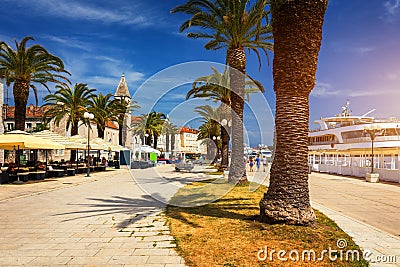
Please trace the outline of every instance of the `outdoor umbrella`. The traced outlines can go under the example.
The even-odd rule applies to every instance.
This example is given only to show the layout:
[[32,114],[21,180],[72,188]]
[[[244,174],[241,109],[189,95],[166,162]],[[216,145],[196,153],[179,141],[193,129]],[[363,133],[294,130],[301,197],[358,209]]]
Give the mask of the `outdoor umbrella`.
[[141,152],[147,153],[151,153],[153,152],[157,154],[158,155],[162,154],[161,153],[160,151],[153,148],[147,145],[142,145],[141,148]]
[[68,149],[74,150],[75,149],[85,149],[86,147],[85,145],[81,143],[75,142],[69,140],[65,137],[61,135],[56,133],[49,130],[46,130],[34,133],[33,132],[33,136],[39,137],[44,139],[51,140],[51,141],[65,145],[65,148]]
[[65,149],[65,145],[61,144],[48,140],[33,136],[25,132],[21,131],[15,131],[0,135],[0,149],[10,150],[19,149]]

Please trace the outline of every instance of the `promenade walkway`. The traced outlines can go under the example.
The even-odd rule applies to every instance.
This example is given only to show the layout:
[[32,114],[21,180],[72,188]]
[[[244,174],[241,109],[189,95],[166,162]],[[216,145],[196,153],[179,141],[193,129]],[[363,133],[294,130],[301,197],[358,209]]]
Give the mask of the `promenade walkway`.
[[[353,239],[362,249],[371,252],[367,255],[371,262],[371,266],[400,266],[400,188],[399,184],[368,183],[361,179],[318,173],[312,173],[309,180],[310,186],[310,195],[313,207],[319,210],[332,219],[346,232],[350,235]],[[397,264],[388,262],[388,256],[392,258],[395,255]]]
[[185,266],[182,258],[177,255],[174,249],[175,245],[169,231],[162,213],[164,205],[143,192],[133,180],[128,170],[121,169],[102,173],[95,173],[89,178],[83,176],[67,177],[59,179],[51,179],[38,183],[19,185],[0,185],[0,212],[1,216],[0,225],[0,266],[59,266],[63,265],[74,266]]
[[[94,174],[90,177],[79,176],[45,180],[41,182],[21,185],[0,185],[0,232],[0,266],[56,266],[60,265],[77,266],[185,266],[183,259],[176,254],[174,241],[162,213],[168,199],[181,187],[193,181],[211,178],[201,172],[181,173],[174,172],[170,165],[142,170],[133,171],[134,179],[128,171],[123,169]],[[400,240],[399,236],[400,190],[399,185],[371,184],[358,179],[314,173],[310,177],[310,193],[313,207],[318,209],[334,220],[365,250],[371,251],[370,258],[375,261],[376,256],[397,255],[397,264],[391,264],[374,262],[370,266],[400,266]],[[265,174],[249,173],[249,177],[263,178]]]
[[[326,174],[313,172],[309,177],[310,196],[312,207],[320,211],[336,222],[340,228],[350,235],[357,244],[365,251],[372,267],[389,267],[400,266],[400,185],[396,184],[372,183],[367,183],[363,179]],[[264,172],[248,172],[249,179],[258,183],[268,185],[270,176],[266,176]],[[395,256],[396,263],[392,262]]]

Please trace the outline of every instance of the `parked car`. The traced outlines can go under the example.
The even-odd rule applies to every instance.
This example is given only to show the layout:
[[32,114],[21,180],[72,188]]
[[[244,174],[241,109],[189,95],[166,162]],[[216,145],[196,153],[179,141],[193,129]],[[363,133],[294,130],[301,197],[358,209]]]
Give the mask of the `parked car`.
[[179,171],[183,170],[190,171],[194,168],[194,164],[191,162],[186,162],[182,161],[175,164],[175,170],[179,172]]
[[159,163],[172,164],[172,160],[164,158],[159,158],[158,160],[157,158],[157,163]]

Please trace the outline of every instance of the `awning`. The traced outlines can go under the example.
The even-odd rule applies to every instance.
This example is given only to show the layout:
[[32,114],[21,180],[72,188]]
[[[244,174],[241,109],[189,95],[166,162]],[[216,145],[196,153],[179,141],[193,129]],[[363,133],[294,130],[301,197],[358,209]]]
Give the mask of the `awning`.
[[[79,135],[74,135],[67,139],[71,142],[74,142],[79,143],[83,145],[85,150],[89,148],[87,148],[87,138],[83,137]],[[94,150],[107,150],[107,147],[103,146],[105,145],[100,145],[92,142],[92,140],[90,140],[89,143],[90,148],[88,149]]]
[[65,145],[65,148],[68,149],[86,149],[86,146],[83,144],[76,142],[69,141],[66,137],[63,136],[53,132],[49,130],[46,130],[38,132],[31,134],[34,136],[53,141],[54,142]]
[[147,145],[142,145],[141,148],[141,152],[146,153],[151,153],[153,152],[158,154],[156,155],[160,155],[161,153],[160,151],[153,148]]
[[61,144],[48,140],[42,138],[36,137],[28,133],[21,131],[13,131],[8,133],[0,135],[0,149],[10,150],[21,149],[65,149],[65,145]]

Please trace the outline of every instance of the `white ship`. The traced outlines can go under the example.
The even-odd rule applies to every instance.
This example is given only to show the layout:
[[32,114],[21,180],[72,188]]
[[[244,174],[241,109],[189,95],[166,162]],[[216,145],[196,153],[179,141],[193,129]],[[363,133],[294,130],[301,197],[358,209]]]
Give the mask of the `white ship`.
[[400,173],[399,169],[400,159],[400,121],[393,117],[383,120],[368,116],[371,113],[376,110],[372,110],[361,116],[352,116],[348,100],[346,106],[342,107],[342,112],[334,117],[321,118],[313,123],[319,124],[319,130],[314,130],[309,132],[309,163],[314,171],[361,177],[365,177],[366,173],[374,172],[379,174],[379,179],[385,181],[400,182]]

